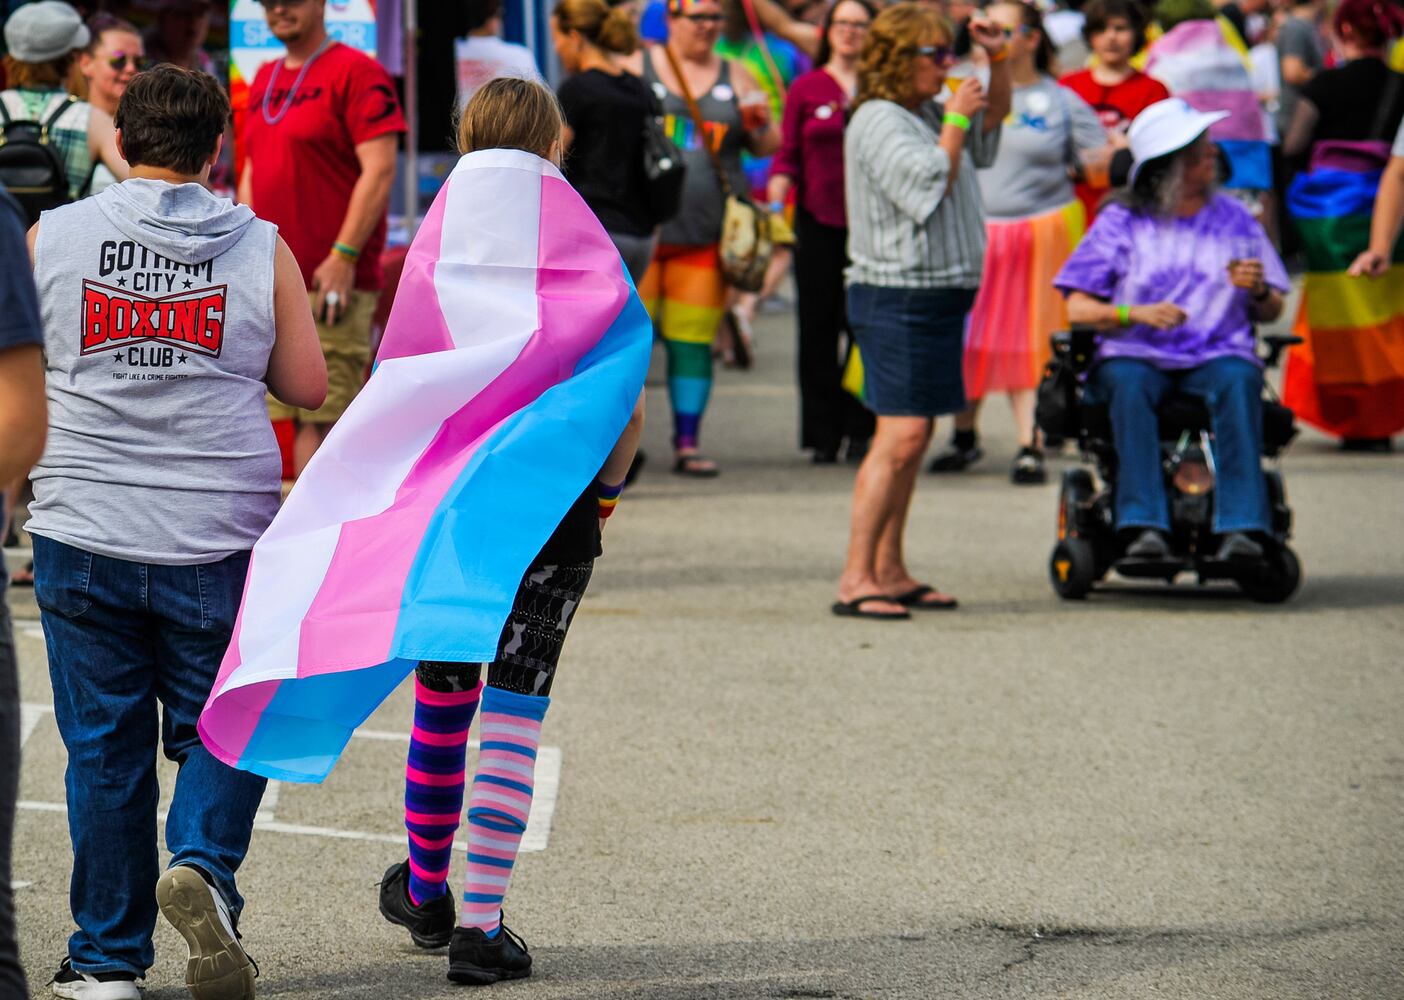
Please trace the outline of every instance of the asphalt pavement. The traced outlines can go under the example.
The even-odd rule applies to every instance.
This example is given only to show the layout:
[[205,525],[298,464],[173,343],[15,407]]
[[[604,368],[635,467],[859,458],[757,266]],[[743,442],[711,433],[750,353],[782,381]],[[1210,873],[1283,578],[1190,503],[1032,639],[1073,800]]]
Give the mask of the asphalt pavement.
[[[491,987],[494,996],[556,998],[1328,998],[1404,999],[1404,505],[1404,456],[1346,455],[1307,432],[1282,460],[1306,579],[1298,597],[1278,608],[1249,603],[1232,589],[1121,583],[1078,604],[1058,601],[1047,582],[1059,468],[1045,487],[1013,487],[1007,474],[1015,449],[1007,405],[992,399],[984,420],[986,460],[961,475],[920,479],[907,542],[917,574],[960,597],[961,609],[888,624],[839,619],[828,613],[844,548],[853,468],[811,466],[797,448],[792,323],[786,316],[760,322],[755,371],[720,371],[703,441],[724,472],[711,482],[669,475],[666,395],[654,371],[644,473],[609,525],[603,557],[566,648],[545,730],[537,809],[506,907],[508,923],[530,943],[536,972],[528,981]],[[278,785],[266,803],[240,883],[249,901],[241,930],[261,969],[261,998],[426,998],[452,995],[443,952],[422,953],[376,913],[375,884],[386,865],[404,857],[400,795],[412,697],[405,685],[373,716],[324,786]],[[14,871],[23,956],[37,997],[65,951],[70,854],[63,811],[63,762],[33,598],[13,593],[26,727]],[[146,993],[153,1000],[183,998],[184,946],[163,923]]]

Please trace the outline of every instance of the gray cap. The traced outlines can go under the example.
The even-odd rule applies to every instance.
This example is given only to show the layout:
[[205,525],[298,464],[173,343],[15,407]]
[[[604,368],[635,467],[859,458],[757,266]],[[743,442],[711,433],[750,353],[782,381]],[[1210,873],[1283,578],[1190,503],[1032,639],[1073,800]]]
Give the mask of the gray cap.
[[90,40],[90,33],[78,12],[70,5],[59,0],[37,0],[19,7],[4,24],[4,38],[10,55],[21,62],[41,63],[60,58],[75,50],[86,47]]

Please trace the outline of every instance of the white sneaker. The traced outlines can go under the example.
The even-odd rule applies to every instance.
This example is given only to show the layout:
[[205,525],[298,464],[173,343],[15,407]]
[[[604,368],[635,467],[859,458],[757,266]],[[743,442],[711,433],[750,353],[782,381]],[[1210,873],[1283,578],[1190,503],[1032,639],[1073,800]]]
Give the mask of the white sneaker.
[[75,1000],[140,1000],[141,994],[136,982],[137,978],[134,974],[116,972],[92,974],[83,973],[73,969],[69,958],[65,957],[50,984],[51,990],[55,996]]
[[193,866],[178,865],[170,868],[158,880],[156,893],[161,912],[186,941],[189,953],[185,983],[195,1000],[253,1000],[255,969],[239,942],[226,902]]

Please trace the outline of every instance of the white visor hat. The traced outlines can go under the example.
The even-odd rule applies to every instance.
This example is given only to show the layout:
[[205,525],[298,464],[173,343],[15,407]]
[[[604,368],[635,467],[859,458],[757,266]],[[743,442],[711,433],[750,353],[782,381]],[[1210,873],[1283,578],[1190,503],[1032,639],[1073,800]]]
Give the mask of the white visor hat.
[[1192,144],[1214,124],[1230,116],[1228,111],[1200,112],[1181,98],[1170,98],[1151,105],[1142,111],[1133,121],[1128,132],[1130,151],[1134,160],[1127,183],[1134,185],[1143,164],[1182,149]]

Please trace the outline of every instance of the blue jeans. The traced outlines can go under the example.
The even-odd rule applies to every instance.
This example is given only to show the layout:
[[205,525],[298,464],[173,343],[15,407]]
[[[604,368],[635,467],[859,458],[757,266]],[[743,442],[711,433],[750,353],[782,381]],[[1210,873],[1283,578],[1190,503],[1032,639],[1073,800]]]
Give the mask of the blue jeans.
[[1115,498],[1117,528],[1171,528],[1159,446],[1157,409],[1169,393],[1176,391],[1202,398],[1209,410],[1214,437],[1213,452],[1216,474],[1214,529],[1215,533],[1269,531],[1270,513],[1260,457],[1262,450],[1262,371],[1256,364],[1238,357],[1218,357],[1192,369],[1162,370],[1140,359],[1116,358],[1098,364],[1090,379],[1091,400],[1108,404],[1119,466]]
[[69,756],[65,784],[74,861],[69,903],[77,929],[68,942],[73,968],[83,972],[128,971],[142,976],[154,961],[152,934],[158,910],[154,888],[160,873],[156,831],[159,793],[156,769],[159,700],[160,736],[166,756],[180,765],[164,833],[173,864],[195,864],[209,874],[236,916],[243,906],[233,877],[246,852],[266,779],[228,767],[205,750],[195,727],[231,637],[249,560],[248,552],[203,565],[172,566],[137,563],[102,556],[35,535],[35,592],[46,640],[57,722]]
[[21,998],[30,996],[19,958],[16,935],[14,899],[11,887],[11,850],[19,764],[19,693],[9,610],[5,600],[5,585],[0,579],[0,998]]

